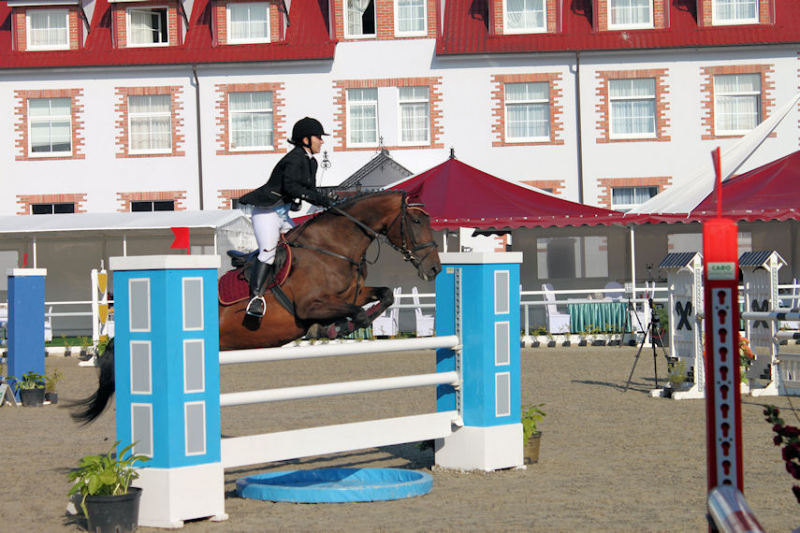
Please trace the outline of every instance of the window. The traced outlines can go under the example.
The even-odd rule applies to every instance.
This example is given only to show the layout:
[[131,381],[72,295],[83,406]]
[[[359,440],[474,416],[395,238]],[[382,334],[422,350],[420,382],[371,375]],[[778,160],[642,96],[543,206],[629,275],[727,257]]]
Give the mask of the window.
[[506,139],[511,142],[550,140],[550,132],[549,82],[533,82],[529,83],[505,83],[506,133]]
[[175,209],[174,200],[169,200],[165,201],[130,201],[130,208],[132,212],[141,212],[164,211],[174,211]]
[[714,24],[734,24],[759,23],[759,0],[713,0],[713,14],[712,19]]
[[35,156],[43,156],[71,154],[71,98],[36,98],[28,100],[30,155]]
[[427,26],[426,0],[396,0],[395,7],[395,31],[396,35],[423,35],[427,34],[426,26]]
[[32,50],[44,50],[69,49],[68,14],[68,10],[29,10],[26,15],[27,23],[26,33],[27,37],[27,49]]
[[620,211],[627,211],[639,204],[641,204],[658,194],[659,190],[658,186],[641,186],[637,187],[612,187],[612,201],[611,208]]
[[160,153],[172,151],[171,118],[171,95],[130,95],[129,100],[129,115],[130,153]]
[[230,145],[231,150],[239,150],[271,148],[273,144],[273,103],[272,92],[231,92],[229,96]]
[[751,130],[761,122],[761,74],[714,75],[714,106],[715,130],[717,134],[741,134]]
[[129,45],[140,46],[165,46],[169,44],[167,16],[167,8],[142,9],[138,8],[132,8],[127,11],[127,24],[128,30],[127,41]]
[[268,3],[228,3],[227,8],[227,37],[229,43],[264,43],[270,41],[269,13]]
[[366,146],[377,145],[378,137],[378,122],[377,118],[378,106],[378,89],[347,89],[347,118],[348,144],[355,146]]
[[31,204],[31,214],[35,215],[46,214],[58,214],[75,213],[75,204],[70,202],[71,203],[43,203]]
[[653,0],[609,0],[610,19],[609,24],[610,28],[653,28]]
[[399,87],[400,131],[400,143],[405,144],[428,144],[430,137],[429,87],[425,86],[418,87]]
[[375,12],[374,0],[344,0],[346,3],[346,37],[373,37],[376,35]]
[[504,0],[505,7],[504,12],[504,33],[521,33],[542,32],[546,31],[546,23],[545,0]]
[[609,80],[610,120],[610,134],[612,138],[632,138],[655,137],[656,133],[656,114],[655,79],[617,79]]

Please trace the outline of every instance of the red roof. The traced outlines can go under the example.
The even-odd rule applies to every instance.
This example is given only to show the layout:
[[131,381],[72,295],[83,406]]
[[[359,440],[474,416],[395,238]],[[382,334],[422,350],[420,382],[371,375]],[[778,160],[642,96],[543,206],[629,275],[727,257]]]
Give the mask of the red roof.
[[458,54],[574,51],[591,50],[618,50],[710,46],[796,43],[800,41],[800,32],[797,25],[800,20],[800,0],[774,0],[774,24],[765,24],[699,27],[697,23],[694,2],[669,1],[669,27],[661,29],[595,31],[592,26],[592,0],[576,0],[561,3],[562,31],[554,33],[507,35],[490,35],[488,15],[493,0],[447,0],[443,26],[437,41],[436,52],[441,55]]
[[326,4],[313,0],[292,0],[290,10],[290,24],[287,30],[285,41],[263,44],[213,46],[211,32],[211,0],[196,0],[193,5],[188,31],[182,44],[177,46],[161,47],[115,48],[112,41],[111,7],[108,0],[97,0],[84,47],[78,50],[56,51],[12,51],[11,10],[6,1],[0,4],[0,68],[29,68],[44,67],[173,64],[197,64],[223,62],[241,62],[322,59],[334,59],[335,41],[331,40],[326,21],[327,14],[322,11]]
[[493,176],[455,159],[449,159],[443,163],[427,171],[394,185],[391,189],[407,191],[410,202],[424,202],[426,211],[430,214],[432,229],[454,229],[459,227],[490,228],[503,228],[595,225],[614,223],[625,223],[619,212],[568,201]]

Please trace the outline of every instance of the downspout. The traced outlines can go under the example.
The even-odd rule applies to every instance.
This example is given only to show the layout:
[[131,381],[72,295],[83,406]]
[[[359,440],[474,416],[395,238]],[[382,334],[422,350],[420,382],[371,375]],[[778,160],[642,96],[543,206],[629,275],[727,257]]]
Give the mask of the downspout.
[[576,116],[577,152],[578,198],[578,203],[584,203],[583,184],[582,137],[581,103],[580,86],[580,51],[575,51],[576,60],[574,73],[575,77],[575,94]]
[[199,201],[199,208],[202,212],[204,208],[203,166],[202,153],[201,120],[200,97],[200,88],[196,65],[192,65],[192,71],[194,80],[196,103],[196,128],[197,150],[198,181]]

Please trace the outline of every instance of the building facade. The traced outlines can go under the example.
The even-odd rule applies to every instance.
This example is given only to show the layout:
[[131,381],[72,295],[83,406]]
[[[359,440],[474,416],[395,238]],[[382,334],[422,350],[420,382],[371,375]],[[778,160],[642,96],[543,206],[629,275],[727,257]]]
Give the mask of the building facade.
[[[499,177],[531,184],[573,201],[623,210],[691,177],[716,146],[728,147],[798,92],[800,78],[800,3],[792,0],[272,0],[0,0],[0,176],[6,192],[0,199],[0,215],[123,211],[229,209],[243,193],[264,183],[274,163],[287,151],[292,124],[304,115],[319,118],[332,135],[326,138],[317,182],[330,187],[345,181],[385,148],[408,170],[419,173],[445,160],[453,148],[458,159]],[[747,163],[745,171],[800,148],[800,109],[794,109]]]

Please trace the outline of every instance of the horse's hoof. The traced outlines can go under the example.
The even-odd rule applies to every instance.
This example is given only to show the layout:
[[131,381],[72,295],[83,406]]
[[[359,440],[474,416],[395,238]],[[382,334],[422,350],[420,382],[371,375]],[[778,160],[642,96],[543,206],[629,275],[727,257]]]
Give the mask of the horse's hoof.
[[328,329],[327,334],[328,338],[332,340],[337,338],[339,334],[340,330],[340,328],[339,327],[335,325],[331,325]]

